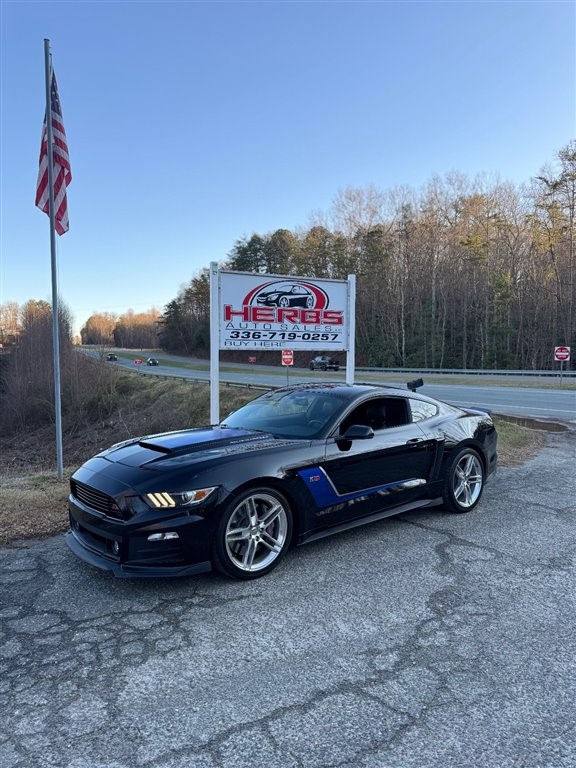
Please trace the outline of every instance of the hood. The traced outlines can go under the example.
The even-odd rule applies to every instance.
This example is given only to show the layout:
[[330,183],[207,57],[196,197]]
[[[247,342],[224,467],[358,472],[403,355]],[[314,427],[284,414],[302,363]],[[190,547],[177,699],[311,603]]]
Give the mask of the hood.
[[295,441],[277,440],[270,434],[240,429],[217,427],[195,429],[179,431],[149,436],[115,445],[99,456],[110,462],[127,466],[166,470],[180,466],[193,464],[198,462],[268,449],[277,449],[288,443],[293,444]]

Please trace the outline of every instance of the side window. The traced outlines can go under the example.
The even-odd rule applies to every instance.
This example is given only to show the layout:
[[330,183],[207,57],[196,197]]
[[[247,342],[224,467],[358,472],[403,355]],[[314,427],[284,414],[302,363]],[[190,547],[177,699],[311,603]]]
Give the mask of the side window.
[[412,414],[412,421],[417,422],[435,416],[438,412],[438,408],[434,404],[411,398],[410,403]]
[[376,431],[387,428],[400,426],[409,423],[408,411],[406,400],[398,397],[376,398],[364,403],[354,410],[343,422],[341,426],[341,434],[344,434],[347,428],[353,424],[360,424],[372,427]]
[[352,411],[341,423],[339,431],[340,435],[344,435],[350,426],[358,424],[365,424],[365,415],[364,406],[360,406]]

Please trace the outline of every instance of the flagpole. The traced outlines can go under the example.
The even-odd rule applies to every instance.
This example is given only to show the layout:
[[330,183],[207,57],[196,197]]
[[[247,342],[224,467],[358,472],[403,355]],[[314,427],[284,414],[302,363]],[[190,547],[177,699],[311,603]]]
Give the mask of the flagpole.
[[51,100],[51,91],[52,73],[50,47],[50,39],[44,39],[45,70],[46,86],[46,114],[47,148],[49,204],[50,238],[51,260],[53,350],[54,370],[54,393],[57,461],[57,477],[59,481],[63,481],[62,419],[61,410],[61,387],[60,364],[59,333],[58,290],[56,252],[53,164],[53,134]]

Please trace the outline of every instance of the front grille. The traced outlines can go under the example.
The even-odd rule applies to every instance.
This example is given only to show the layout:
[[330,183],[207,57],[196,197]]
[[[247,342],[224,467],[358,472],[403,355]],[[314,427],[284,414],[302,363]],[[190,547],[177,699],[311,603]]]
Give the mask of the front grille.
[[73,497],[77,498],[81,503],[88,507],[109,517],[117,519],[123,519],[122,513],[113,498],[91,487],[77,481],[71,479],[71,490]]

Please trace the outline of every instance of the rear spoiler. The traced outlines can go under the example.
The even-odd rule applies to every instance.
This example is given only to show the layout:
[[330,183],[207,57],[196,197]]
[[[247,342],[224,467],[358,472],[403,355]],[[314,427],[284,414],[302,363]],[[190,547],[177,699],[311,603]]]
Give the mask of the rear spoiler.
[[492,409],[482,406],[472,406],[470,407],[465,407],[461,409],[475,414],[492,416]]

